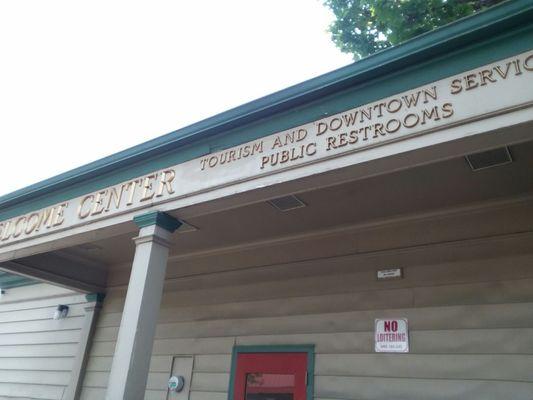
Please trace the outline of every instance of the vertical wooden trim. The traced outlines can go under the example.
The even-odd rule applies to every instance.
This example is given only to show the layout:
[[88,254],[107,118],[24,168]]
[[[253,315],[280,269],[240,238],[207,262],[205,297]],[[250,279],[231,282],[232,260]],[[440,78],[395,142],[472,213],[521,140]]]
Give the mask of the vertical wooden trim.
[[78,351],[75,357],[68,386],[67,387],[62,398],[64,400],[78,400],[79,398],[88,358],[90,348],[95,330],[97,319],[102,306],[103,294],[90,294],[86,296],[87,300],[91,302],[85,308],[85,315],[83,325],[81,329],[78,347]]

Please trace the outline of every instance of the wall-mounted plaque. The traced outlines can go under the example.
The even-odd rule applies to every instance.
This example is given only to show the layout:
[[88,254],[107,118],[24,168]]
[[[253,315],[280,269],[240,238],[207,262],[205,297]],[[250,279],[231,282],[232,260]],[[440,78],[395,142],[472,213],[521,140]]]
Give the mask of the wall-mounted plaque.
[[375,352],[394,353],[409,353],[408,320],[404,318],[399,319],[375,319]]

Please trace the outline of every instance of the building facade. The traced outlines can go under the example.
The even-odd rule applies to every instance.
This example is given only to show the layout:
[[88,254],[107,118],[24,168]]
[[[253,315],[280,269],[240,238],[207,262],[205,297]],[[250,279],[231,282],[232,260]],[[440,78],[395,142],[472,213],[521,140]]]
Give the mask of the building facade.
[[[530,1],[511,1],[345,67],[4,197],[0,199],[0,268],[90,294],[91,313],[81,331],[77,359],[65,390],[18,397],[46,399],[189,399],[193,400],[328,399],[533,399],[533,191],[533,6]],[[18,398],[0,386],[0,398]]]
[[[79,353],[84,349],[84,327],[92,317],[95,304],[89,296],[71,290],[6,273],[0,273],[0,285],[1,289],[0,310],[0,398],[5,399],[22,398],[26,399],[61,398],[69,389],[73,377],[85,356]],[[58,308],[65,310],[64,315],[57,315]]]

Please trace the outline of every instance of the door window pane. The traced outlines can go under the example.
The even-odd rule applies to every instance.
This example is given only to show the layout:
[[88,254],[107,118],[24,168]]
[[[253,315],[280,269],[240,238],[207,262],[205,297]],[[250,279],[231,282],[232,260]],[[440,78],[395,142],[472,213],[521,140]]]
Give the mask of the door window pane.
[[291,374],[279,374],[257,373],[250,373],[246,375],[246,391],[245,400],[293,400],[295,385],[295,376]]

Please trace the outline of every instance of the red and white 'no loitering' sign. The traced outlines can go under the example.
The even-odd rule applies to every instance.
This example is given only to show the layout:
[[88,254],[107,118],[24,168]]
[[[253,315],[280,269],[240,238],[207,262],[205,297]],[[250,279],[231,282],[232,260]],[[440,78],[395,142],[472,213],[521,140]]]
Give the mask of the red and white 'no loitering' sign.
[[408,323],[407,319],[401,318],[403,319],[375,319],[375,352],[394,353],[409,353],[409,346]]

